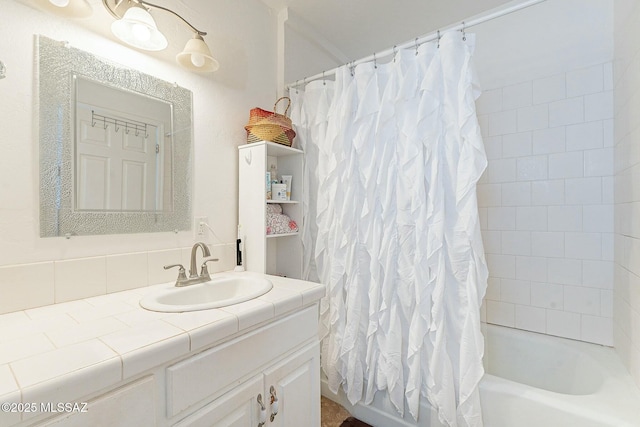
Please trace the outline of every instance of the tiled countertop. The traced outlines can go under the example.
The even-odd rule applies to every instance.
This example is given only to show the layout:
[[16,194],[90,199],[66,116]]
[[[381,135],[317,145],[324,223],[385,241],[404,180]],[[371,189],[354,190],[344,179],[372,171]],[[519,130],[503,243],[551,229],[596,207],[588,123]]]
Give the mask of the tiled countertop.
[[[319,300],[325,293],[325,285],[275,276],[266,276],[274,285],[271,291],[256,299],[223,308],[181,313],[169,313],[148,311],[139,306],[140,298],[151,291],[173,285],[163,284],[0,315],[0,402],[72,402],[125,380],[154,367],[221,341],[254,326],[309,305]],[[0,413],[0,421],[18,422],[14,414]],[[254,274],[250,273],[223,273],[228,274]]]

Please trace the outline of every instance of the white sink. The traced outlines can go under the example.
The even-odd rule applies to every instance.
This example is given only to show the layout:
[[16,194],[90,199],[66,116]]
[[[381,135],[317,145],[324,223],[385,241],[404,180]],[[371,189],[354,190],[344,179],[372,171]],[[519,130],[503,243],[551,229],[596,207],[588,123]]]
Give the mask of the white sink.
[[184,287],[175,287],[165,288],[151,293],[143,297],[140,301],[140,305],[147,310],[162,312],[181,312],[203,310],[228,306],[256,298],[270,291],[274,285],[264,277],[256,275],[229,274],[225,275],[213,276],[211,281]]

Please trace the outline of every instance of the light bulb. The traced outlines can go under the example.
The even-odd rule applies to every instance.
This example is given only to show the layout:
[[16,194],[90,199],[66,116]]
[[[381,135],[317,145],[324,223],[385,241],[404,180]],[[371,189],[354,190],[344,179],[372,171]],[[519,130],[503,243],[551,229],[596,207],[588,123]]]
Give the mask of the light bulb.
[[131,31],[135,39],[139,40],[140,41],[147,41],[151,38],[151,34],[150,30],[145,26],[137,23],[132,26]]
[[191,61],[193,65],[197,67],[201,67],[204,66],[205,62],[205,58],[202,54],[196,53],[192,53],[191,56]]
[[52,4],[55,6],[63,8],[63,7],[67,7],[69,4],[70,0],[49,0],[51,4]]

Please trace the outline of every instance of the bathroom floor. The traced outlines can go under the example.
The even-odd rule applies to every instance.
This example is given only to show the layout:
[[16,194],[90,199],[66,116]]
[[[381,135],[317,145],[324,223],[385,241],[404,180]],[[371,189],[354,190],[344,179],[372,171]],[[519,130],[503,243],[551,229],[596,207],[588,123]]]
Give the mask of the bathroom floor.
[[321,427],[372,427],[367,424],[357,420],[349,415],[351,414],[340,405],[325,397],[321,397]]

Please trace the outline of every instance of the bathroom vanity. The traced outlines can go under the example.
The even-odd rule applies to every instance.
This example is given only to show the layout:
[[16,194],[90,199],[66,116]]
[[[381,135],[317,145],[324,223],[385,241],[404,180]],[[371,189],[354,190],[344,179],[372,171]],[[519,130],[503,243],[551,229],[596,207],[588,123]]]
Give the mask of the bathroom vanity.
[[255,299],[223,308],[179,313],[154,312],[141,308],[137,302],[149,292],[173,286],[166,284],[7,314],[0,316],[0,336],[25,336],[24,346],[15,348],[13,360],[0,360],[0,426],[79,426],[94,425],[117,426],[320,426],[320,374],[318,328],[318,302],[325,292],[324,285],[274,276],[264,276],[274,284],[271,291]]

